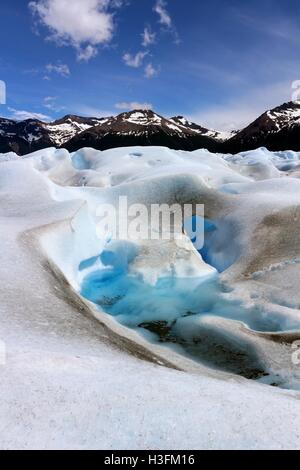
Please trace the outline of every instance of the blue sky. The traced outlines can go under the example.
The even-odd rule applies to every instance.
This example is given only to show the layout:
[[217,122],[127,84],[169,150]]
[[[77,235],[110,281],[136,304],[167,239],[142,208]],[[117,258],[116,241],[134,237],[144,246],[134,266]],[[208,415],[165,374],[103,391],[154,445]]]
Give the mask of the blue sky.
[[158,112],[167,116],[182,114],[206,126],[221,129],[242,127],[266,109],[291,99],[291,83],[300,78],[300,2],[295,0],[208,0],[74,0],[1,0],[0,9],[1,24],[0,77],[7,84],[7,104],[0,107],[0,115],[18,118],[34,115],[46,119],[54,119],[68,113],[100,116],[114,114],[135,107],[150,106]]

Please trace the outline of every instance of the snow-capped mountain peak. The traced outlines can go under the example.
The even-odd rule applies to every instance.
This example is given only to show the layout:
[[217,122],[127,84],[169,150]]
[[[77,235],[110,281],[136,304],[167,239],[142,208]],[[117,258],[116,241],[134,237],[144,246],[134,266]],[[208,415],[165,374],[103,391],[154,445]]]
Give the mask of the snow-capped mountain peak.
[[163,118],[154,112],[150,110],[133,110],[133,111],[121,114],[120,117],[124,122],[129,122],[134,124],[146,126],[149,125],[160,125],[163,119]]
[[182,126],[186,129],[192,130],[194,132],[200,135],[214,139],[219,141],[222,142],[230,138],[237,133],[235,131],[229,132],[221,132],[210,129],[205,128],[197,124],[186,119],[185,117],[181,116],[175,116],[177,117],[172,117],[170,120],[176,124]]
[[300,121],[300,101],[292,101],[271,110],[267,111],[267,115],[270,120],[274,122],[278,130],[281,129],[287,125],[291,126],[292,125]]
[[56,145],[60,146],[64,144],[71,139],[76,135],[102,123],[104,119],[89,118],[85,118],[73,115],[67,115],[61,119],[48,124],[44,124],[44,128],[48,130],[50,140]]
[[300,101],[291,101],[266,112],[244,129],[238,132],[220,132],[206,128],[182,116],[166,118],[148,109],[138,109],[122,113],[116,116],[101,118],[68,115],[51,123],[46,123],[33,119],[18,121],[0,117],[0,152],[6,153],[12,151],[20,155],[25,154],[48,147],[64,147],[71,151],[75,151],[83,147],[91,147],[101,150],[117,147],[138,145],[147,146],[165,146],[173,149],[192,150],[203,148],[213,152],[236,153],[264,146],[274,151],[283,149],[300,150]]
[[226,143],[225,147],[225,151],[232,153],[237,153],[241,151],[250,150],[260,147],[265,147],[272,151],[283,150],[291,150],[300,151],[300,141],[299,137],[300,131],[300,101],[290,101],[279,106],[264,113],[244,129]]

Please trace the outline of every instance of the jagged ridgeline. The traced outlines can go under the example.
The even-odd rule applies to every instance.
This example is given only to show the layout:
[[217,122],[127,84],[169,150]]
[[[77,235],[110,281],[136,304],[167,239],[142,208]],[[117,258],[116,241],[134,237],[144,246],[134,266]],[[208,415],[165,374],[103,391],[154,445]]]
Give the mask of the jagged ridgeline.
[[23,155],[49,147],[65,148],[72,152],[84,147],[89,147],[99,150],[129,146],[164,146],[172,149],[191,151],[204,148],[212,152],[229,153],[236,153],[266,146],[270,151],[291,150],[300,151],[300,101],[293,101],[266,112],[244,129],[240,131],[222,132],[211,130],[189,121],[181,116],[166,118],[150,110],[135,110],[113,117],[97,118],[68,115],[58,120],[48,123],[32,119],[21,121],[0,118],[0,152],[6,153],[12,151],[19,155]]

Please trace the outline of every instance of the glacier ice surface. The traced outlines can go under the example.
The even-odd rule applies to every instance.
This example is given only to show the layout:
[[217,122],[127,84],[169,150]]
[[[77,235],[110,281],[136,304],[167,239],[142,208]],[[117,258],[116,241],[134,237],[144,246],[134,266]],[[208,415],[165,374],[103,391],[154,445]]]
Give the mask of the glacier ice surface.
[[[0,233],[3,255],[0,272],[1,288],[1,338],[5,339],[9,354],[9,366],[2,369],[1,409],[6,430],[2,445],[7,448],[64,448],[138,448],[145,445],[152,448],[250,448],[299,447],[299,392],[299,369],[291,363],[291,341],[299,335],[300,215],[300,186],[298,170],[299,154],[290,152],[272,154],[265,149],[234,156],[213,155],[204,150],[189,153],[154,147],[110,150],[102,153],[88,148],[72,155],[63,150],[47,149],[24,158],[7,155],[0,157]],[[197,253],[189,239],[179,248],[172,243],[138,243],[129,239],[115,242],[96,237],[95,209],[99,203],[115,202],[120,195],[127,195],[131,202],[153,203],[196,200],[205,205],[207,244],[203,252]],[[197,357],[205,367],[196,374],[165,369],[134,358],[111,344],[101,323],[92,323],[68,297],[68,289],[59,279],[50,277],[48,264],[60,271],[74,291],[92,300],[98,308],[99,318],[106,322],[105,312],[122,324],[137,330],[141,324],[150,341],[171,346],[176,353]],[[231,373],[258,380],[260,384],[246,381]],[[274,385],[294,391],[266,387],[260,383]],[[195,426],[204,420],[205,427]]]

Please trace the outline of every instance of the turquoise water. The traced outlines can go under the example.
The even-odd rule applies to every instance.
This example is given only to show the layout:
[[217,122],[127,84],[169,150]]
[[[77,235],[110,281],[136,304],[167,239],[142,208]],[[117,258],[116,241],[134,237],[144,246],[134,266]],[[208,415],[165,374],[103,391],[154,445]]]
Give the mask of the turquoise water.
[[250,344],[244,344],[206,323],[206,318],[219,317],[242,322],[252,329],[263,332],[275,332],[283,329],[280,318],[271,313],[267,314],[258,307],[246,308],[241,302],[230,299],[230,291],[220,282],[218,273],[200,278],[185,278],[171,277],[158,279],[155,285],[147,284],[142,277],[130,275],[127,267],[137,254],[133,244],[122,242],[111,250],[107,249],[101,255],[82,262],[79,267],[82,272],[92,266],[99,260],[103,267],[87,274],[82,281],[81,294],[123,325],[141,332],[148,340],[176,348],[181,353],[219,369],[236,373],[249,378],[258,378],[268,375]]
[[84,279],[81,286],[81,294],[86,298],[100,307],[107,313],[113,316],[122,324],[129,327],[137,327],[143,323],[148,323],[160,321],[170,325],[183,317],[202,314],[216,316],[243,322],[251,329],[264,332],[281,331],[282,326],[279,320],[266,314],[259,308],[245,308],[240,302],[228,299],[227,288],[220,283],[217,275],[201,278],[178,278],[172,277],[159,279],[155,285],[147,284],[139,277],[129,275],[127,272],[111,266],[104,269],[97,270],[87,275]]

